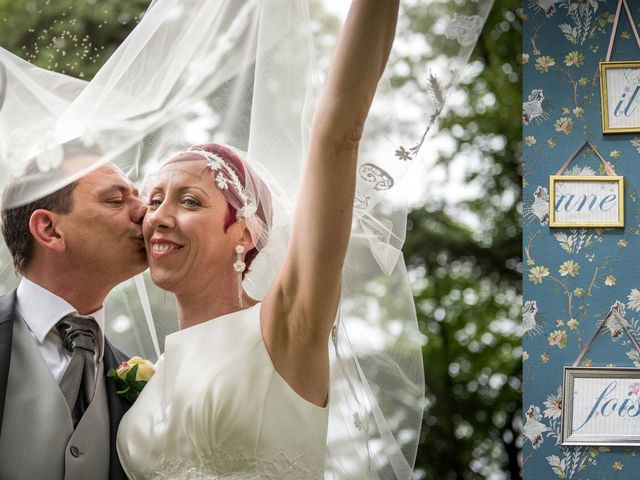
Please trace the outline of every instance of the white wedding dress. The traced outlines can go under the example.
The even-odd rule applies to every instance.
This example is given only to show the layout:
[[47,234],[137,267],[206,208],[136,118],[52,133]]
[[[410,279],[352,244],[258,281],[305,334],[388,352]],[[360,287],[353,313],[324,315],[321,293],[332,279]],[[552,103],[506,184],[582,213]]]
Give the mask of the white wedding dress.
[[125,471],[130,479],[323,479],[329,409],[316,406],[300,397],[275,370],[262,337],[259,318],[260,303],[250,308],[229,314],[172,334],[166,337],[164,354],[158,362],[156,372],[120,424],[117,437],[118,454]]

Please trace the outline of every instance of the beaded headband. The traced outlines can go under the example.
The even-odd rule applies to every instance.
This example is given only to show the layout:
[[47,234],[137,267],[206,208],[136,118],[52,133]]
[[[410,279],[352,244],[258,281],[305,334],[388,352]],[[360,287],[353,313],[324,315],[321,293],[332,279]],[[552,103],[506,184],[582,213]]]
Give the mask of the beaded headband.
[[217,187],[221,190],[227,190],[231,187],[235,191],[242,202],[243,206],[237,209],[236,220],[253,218],[257,211],[257,206],[250,193],[246,191],[239,178],[236,169],[223,157],[217,154],[202,149],[194,148],[187,148],[180,153],[191,153],[199,155],[206,159],[207,163],[207,167],[216,172],[215,179]]

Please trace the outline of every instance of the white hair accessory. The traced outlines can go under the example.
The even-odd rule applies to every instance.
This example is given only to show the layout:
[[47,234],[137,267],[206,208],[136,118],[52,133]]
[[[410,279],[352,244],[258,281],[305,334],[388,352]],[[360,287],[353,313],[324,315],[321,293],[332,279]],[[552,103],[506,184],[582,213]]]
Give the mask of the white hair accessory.
[[250,219],[254,217],[257,211],[257,207],[255,202],[250,202],[242,208],[238,210],[236,215],[237,219]]
[[236,169],[221,155],[198,148],[188,148],[181,151],[180,154],[190,153],[199,155],[207,161],[207,165],[213,172],[217,172],[215,178],[215,182],[218,188],[222,190],[226,190],[231,186],[242,202],[242,206],[237,208],[236,219],[238,220],[242,219],[247,220],[252,219],[255,215],[257,211],[257,206],[252,194],[248,192],[246,188],[239,179]]

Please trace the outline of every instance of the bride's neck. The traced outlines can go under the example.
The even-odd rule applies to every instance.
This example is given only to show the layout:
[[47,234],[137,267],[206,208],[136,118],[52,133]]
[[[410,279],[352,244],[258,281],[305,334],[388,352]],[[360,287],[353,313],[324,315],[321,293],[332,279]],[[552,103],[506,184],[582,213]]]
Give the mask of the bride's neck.
[[241,308],[237,295],[225,295],[218,292],[211,292],[210,289],[206,292],[196,292],[176,294],[177,305],[178,309],[179,327],[181,330],[242,309],[253,305],[257,302],[243,292],[243,300]]

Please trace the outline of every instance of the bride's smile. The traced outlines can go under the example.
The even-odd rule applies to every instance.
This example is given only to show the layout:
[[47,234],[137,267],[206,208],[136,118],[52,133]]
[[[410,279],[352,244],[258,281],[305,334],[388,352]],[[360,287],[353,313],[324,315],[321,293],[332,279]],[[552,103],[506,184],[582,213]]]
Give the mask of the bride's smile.
[[152,259],[159,259],[175,253],[177,250],[182,248],[183,246],[171,241],[161,238],[156,238],[152,237],[150,241],[151,248],[150,252]]

